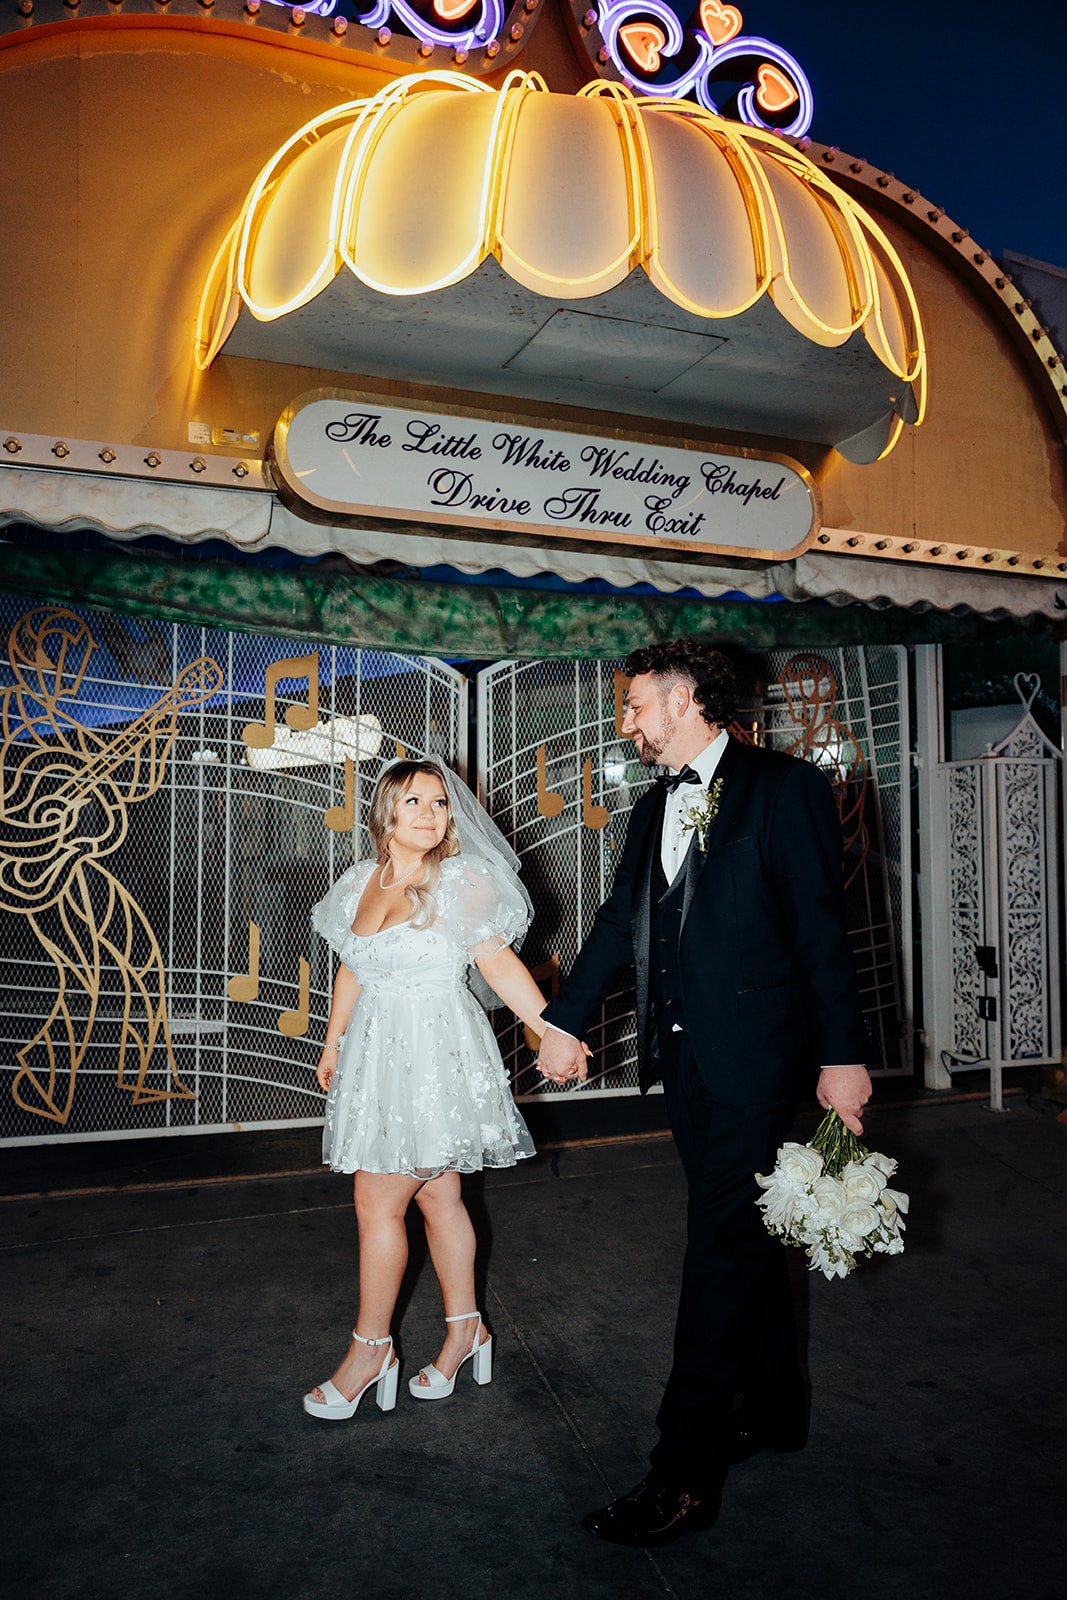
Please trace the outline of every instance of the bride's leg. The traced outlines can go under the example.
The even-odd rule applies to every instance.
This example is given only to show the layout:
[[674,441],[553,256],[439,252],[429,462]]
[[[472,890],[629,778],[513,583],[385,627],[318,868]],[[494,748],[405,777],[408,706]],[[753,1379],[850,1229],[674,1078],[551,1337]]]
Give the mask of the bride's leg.
[[[441,1288],[446,1316],[459,1316],[476,1310],[474,1265],[476,1244],[474,1230],[462,1199],[459,1173],[447,1172],[425,1183],[415,1198],[423,1216],[431,1259]],[[465,1355],[470,1351],[476,1323],[472,1320],[447,1324],[445,1342],[433,1364],[447,1378],[453,1375]],[[482,1329],[482,1342],[489,1335]]]
[[[404,1217],[411,1199],[420,1189],[422,1181],[399,1174],[376,1174],[359,1171],[355,1174],[354,1195],[359,1237],[359,1310],[355,1330],[364,1339],[380,1340],[388,1336],[395,1303],[408,1258],[408,1248]],[[379,1372],[386,1351],[353,1341],[331,1381],[346,1398],[350,1399]],[[313,1399],[321,1402],[324,1398],[320,1389],[312,1390]]]

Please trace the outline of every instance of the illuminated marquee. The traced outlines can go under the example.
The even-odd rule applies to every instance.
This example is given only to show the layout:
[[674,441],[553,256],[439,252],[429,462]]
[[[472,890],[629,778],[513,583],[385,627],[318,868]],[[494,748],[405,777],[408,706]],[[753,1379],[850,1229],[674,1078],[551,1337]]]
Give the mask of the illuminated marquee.
[[[360,11],[357,0],[353,15],[359,24],[377,33],[380,45],[388,45],[397,28],[425,46],[440,45],[454,50],[461,65],[469,51],[485,50],[490,57],[499,50],[498,36],[504,28],[507,6],[504,0],[378,0]],[[267,0],[293,10],[298,7],[308,14],[328,16],[335,12],[339,0]]]
[[586,9],[580,0],[572,0],[572,13],[594,59],[603,67],[605,56],[627,84],[646,95],[668,98],[692,97],[708,111],[770,131],[799,137],[809,129],[813,114],[813,97],[807,78],[793,56],[762,36],[742,34],[744,19],[740,9],[721,0],[701,0],[684,23],[686,0],[677,9],[665,0],[608,0],[597,9]]

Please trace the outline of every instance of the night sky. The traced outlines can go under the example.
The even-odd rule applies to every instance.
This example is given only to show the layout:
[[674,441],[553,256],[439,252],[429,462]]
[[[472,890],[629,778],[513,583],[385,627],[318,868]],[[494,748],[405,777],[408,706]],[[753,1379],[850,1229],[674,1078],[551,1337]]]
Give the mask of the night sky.
[[1064,119],[1067,115],[1067,0],[969,0],[890,0],[886,3],[778,0],[734,0],[744,17],[743,33],[767,37],[794,55],[812,84],[815,106],[811,136],[889,171],[938,205],[996,258],[1006,249],[1067,270],[1067,196]]

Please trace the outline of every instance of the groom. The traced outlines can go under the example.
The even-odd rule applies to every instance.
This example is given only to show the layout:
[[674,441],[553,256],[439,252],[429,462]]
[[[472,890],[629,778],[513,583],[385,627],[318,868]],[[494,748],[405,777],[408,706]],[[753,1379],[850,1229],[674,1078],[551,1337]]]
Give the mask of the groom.
[[625,664],[630,681],[622,732],[634,740],[641,763],[670,771],[635,803],[616,880],[559,994],[547,1007],[539,1065],[556,1082],[586,1077],[581,1033],[623,966],[635,964],[638,1061],[642,1092],[662,1077],[669,1118],[689,1187],[688,1233],[671,1371],[659,1412],[649,1475],[633,1491],[585,1517],[582,1525],[602,1539],[631,1546],[660,1545],[714,1522],[728,1467],[764,1449],[797,1450],[806,1442],[807,1414],[784,1246],[768,1234],[757,1209],[755,1172],[769,1173],[804,1094],[812,1090],[858,1134],[871,1086],[865,1065],[870,1040],[860,1009],[842,907],[842,834],[832,791],[824,775],[805,761],[738,742],[724,732],[735,711],[736,685],[728,658],[698,641],[682,640],[633,651]]

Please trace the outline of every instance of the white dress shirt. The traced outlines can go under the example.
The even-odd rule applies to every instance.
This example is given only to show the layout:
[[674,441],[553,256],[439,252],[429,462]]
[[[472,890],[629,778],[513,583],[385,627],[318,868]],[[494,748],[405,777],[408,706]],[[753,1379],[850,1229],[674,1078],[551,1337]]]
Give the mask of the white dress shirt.
[[702,806],[706,800],[708,788],[728,743],[729,734],[724,730],[687,764],[698,773],[702,784],[683,783],[666,796],[661,837],[661,865],[668,884],[673,883],[689,849],[694,829],[684,829],[683,823],[687,809],[692,806]]

